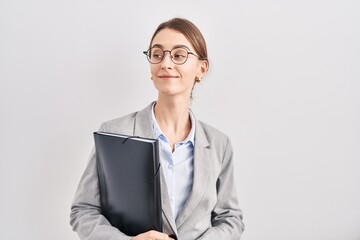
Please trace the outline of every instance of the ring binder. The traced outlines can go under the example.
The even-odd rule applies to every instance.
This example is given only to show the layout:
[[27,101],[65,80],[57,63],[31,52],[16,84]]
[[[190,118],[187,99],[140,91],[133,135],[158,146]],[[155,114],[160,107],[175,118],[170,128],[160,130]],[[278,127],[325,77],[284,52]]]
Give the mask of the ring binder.
[[162,215],[161,200],[160,177],[159,144],[156,139],[143,138],[136,136],[132,136],[101,132],[94,132],[97,169],[99,182],[101,209],[103,214],[113,226],[118,228],[122,232],[130,236],[134,236],[147,231],[152,230],[162,231]]

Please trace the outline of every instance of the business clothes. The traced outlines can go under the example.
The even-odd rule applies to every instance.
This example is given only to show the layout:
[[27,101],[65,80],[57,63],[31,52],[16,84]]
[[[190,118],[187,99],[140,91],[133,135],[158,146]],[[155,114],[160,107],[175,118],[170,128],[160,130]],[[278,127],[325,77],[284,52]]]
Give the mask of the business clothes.
[[[234,182],[232,148],[227,136],[199,120],[195,120],[196,127],[194,157],[194,179],[191,194],[175,220],[173,216],[165,180],[161,170],[161,182],[163,217],[163,233],[174,234],[181,240],[204,239],[209,240],[230,239],[239,239],[244,227],[242,220],[242,213],[238,205]],[[79,183],[71,209],[71,218],[70,223],[81,239],[96,240],[127,240],[131,238],[112,226],[101,213],[95,152],[92,151],[88,165]],[[152,103],[144,109],[126,116],[103,123],[100,127],[100,131],[120,134],[133,135],[148,138],[153,138],[151,115]]]

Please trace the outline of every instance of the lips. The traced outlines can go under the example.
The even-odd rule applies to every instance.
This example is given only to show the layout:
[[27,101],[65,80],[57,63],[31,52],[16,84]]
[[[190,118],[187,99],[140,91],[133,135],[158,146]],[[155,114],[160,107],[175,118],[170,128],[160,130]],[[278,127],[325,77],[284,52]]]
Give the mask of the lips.
[[178,76],[166,75],[163,75],[159,76],[159,78],[166,79],[174,78],[178,78]]

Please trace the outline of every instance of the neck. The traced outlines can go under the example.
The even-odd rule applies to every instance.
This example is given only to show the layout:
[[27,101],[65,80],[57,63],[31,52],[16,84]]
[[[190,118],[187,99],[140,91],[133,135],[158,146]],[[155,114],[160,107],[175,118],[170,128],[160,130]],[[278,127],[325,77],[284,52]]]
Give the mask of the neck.
[[164,99],[160,95],[154,109],[154,113],[157,123],[158,121],[159,126],[162,131],[170,141],[172,146],[177,142],[181,141],[185,139],[189,133],[191,129],[191,122],[189,112],[190,99],[184,101],[184,99],[176,99],[174,98],[170,99],[168,98]]
[[165,124],[167,126],[173,128],[180,128],[190,121],[189,114],[189,109],[190,101],[188,100],[184,101],[183,99],[166,99],[162,98],[159,96],[158,100],[155,106],[155,116],[160,126]]

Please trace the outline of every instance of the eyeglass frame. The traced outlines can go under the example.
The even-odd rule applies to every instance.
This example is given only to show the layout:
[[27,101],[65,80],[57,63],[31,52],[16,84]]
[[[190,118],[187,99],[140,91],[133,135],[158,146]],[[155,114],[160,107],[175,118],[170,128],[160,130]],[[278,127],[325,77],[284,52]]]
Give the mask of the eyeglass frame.
[[[158,46],[154,46],[150,48],[146,51],[143,51],[143,55],[144,53],[147,57],[147,60],[152,64],[157,64],[161,63],[164,59],[165,58],[165,54],[167,51],[170,55],[170,58],[173,63],[177,65],[182,65],[186,63],[189,55],[190,54],[196,57],[200,60],[200,58],[194,53],[190,51],[185,47],[181,46],[177,47],[172,48],[174,49],[169,50],[164,50],[160,47]],[[187,53],[187,55],[185,61],[182,63],[177,63],[173,61],[173,55],[172,57],[171,52],[175,49],[179,49],[178,48],[184,49]],[[158,48],[162,50],[163,52],[163,56],[161,60],[159,62],[155,63],[151,62],[150,60],[150,56],[149,54],[152,49],[155,49],[153,48]]]

